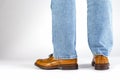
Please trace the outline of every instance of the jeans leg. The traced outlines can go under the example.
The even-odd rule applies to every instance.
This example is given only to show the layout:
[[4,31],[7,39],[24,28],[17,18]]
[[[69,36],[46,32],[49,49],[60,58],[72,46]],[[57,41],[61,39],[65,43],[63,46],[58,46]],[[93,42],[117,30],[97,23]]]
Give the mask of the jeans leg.
[[75,4],[75,0],[51,0],[52,17],[52,39],[54,52],[53,53],[54,57],[58,59],[60,58],[61,59],[70,59],[75,58],[77,57],[75,48],[76,46],[76,13]]
[[111,5],[111,1],[109,0],[87,0],[88,14],[87,18],[88,22],[87,20],[88,30],[88,42],[91,50],[94,56],[95,55],[101,55],[108,56],[112,48],[113,43],[112,32],[112,17],[111,12],[112,14]]

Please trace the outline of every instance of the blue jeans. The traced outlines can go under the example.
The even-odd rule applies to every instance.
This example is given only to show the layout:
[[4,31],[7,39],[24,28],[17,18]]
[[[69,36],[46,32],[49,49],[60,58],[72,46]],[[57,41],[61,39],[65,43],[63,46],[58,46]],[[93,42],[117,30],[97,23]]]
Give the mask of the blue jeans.
[[[76,13],[75,0],[51,0],[52,18],[52,38],[54,51],[53,54],[55,58],[60,59],[70,59],[77,58],[76,49],[75,50],[76,46]],[[102,55],[107,56],[110,54],[112,47],[113,43],[112,34],[112,18],[111,11],[112,13],[111,6],[111,1],[109,0],[87,0],[87,18],[88,40],[89,46],[94,56],[95,55]]]

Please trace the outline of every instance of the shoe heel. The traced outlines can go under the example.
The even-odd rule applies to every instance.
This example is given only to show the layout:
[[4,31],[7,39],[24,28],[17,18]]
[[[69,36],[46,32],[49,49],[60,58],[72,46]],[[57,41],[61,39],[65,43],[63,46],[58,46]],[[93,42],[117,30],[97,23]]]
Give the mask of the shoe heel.
[[93,60],[91,64],[93,66],[95,66],[95,62]]
[[95,70],[108,70],[109,68],[109,64],[100,65],[98,64],[96,65],[95,66]]
[[60,69],[65,70],[73,70],[78,69],[78,64],[70,64],[66,65],[62,65],[60,68]]

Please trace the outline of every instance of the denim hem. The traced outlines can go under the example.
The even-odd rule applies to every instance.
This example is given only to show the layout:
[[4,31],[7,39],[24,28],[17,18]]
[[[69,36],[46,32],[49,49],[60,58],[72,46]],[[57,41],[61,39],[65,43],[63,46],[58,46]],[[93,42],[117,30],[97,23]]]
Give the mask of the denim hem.
[[93,53],[93,56],[102,55],[106,57],[110,56],[109,55],[105,55],[100,53]]
[[99,50],[95,51],[92,50],[92,52],[94,56],[98,55],[102,55],[108,57],[110,52],[104,51]]
[[76,55],[70,56],[55,56],[53,53],[54,58],[57,59],[76,59],[78,57]]

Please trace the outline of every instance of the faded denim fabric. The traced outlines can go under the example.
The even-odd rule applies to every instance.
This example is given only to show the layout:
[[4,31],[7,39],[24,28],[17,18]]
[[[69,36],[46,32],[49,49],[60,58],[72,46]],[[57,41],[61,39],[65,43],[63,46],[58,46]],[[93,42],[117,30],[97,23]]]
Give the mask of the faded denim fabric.
[[[51,0],[52,18],[52,38],[54,51],[53,54],[56,59],[70,59],[77,58],[76,49],[75,50],[76,46],[76,5],[75,0]],[[107,56],[110,54],[112,47],[113,43],[112,32],[112,14],[111,1],[109,0],[87,0],[87,18],[88,40],[89,46],[94,56],[95,55],[102,55]]]

